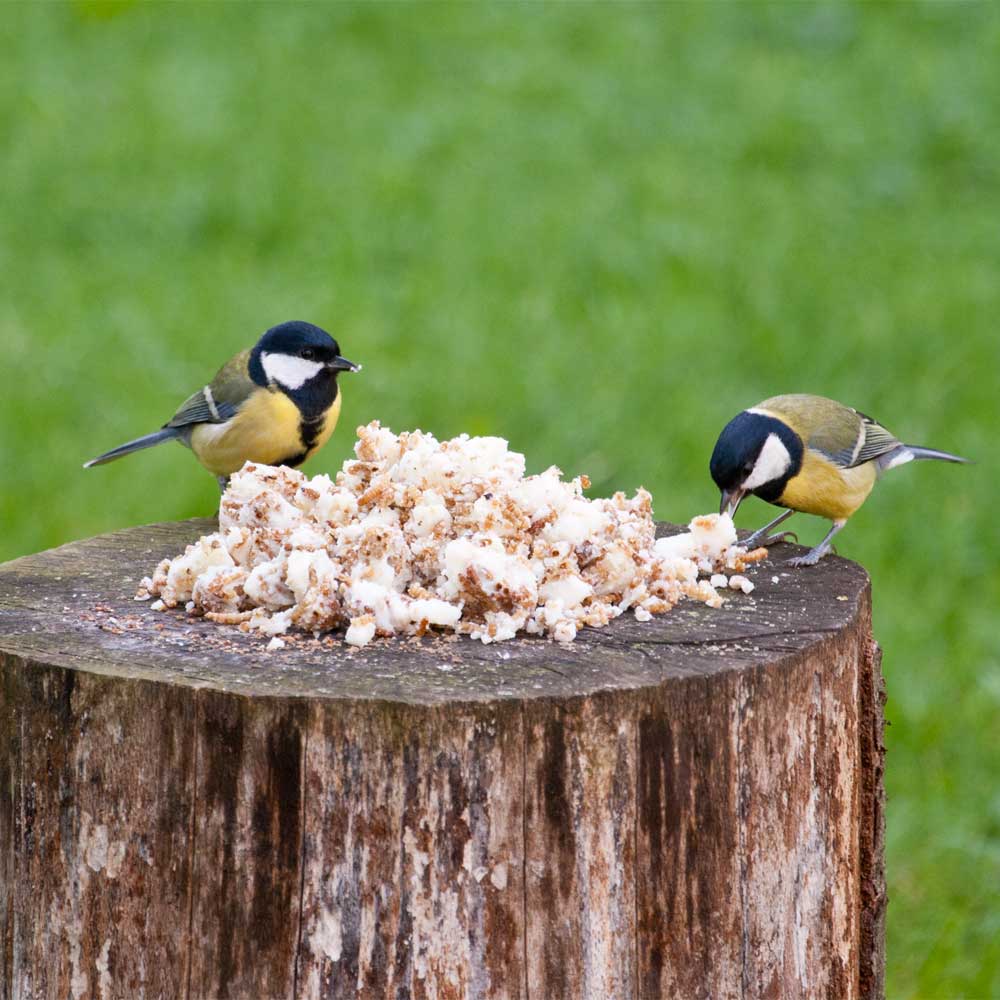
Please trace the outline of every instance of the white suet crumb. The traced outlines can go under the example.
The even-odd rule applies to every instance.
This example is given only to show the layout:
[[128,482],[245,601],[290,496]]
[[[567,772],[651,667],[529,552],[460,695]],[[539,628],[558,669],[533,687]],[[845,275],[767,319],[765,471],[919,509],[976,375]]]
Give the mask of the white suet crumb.
[[374,615],[363,615],[352,619],[345,635],[345,641],[349,644],[357,646],[367,645],[374,638],[376,629]]
[[745,576],[739,574],[735,574],[729,577],[728,585],[732,590],[740,590],[745,594],[749,594],[755,589],[755,585]]
[[277,636],[274,636],[268,643],[266,647],[267,651],[276,651],[285,648],[286,644],[284,640]]
[[359,429],[355,453],[333,480],[324,474],[309,479],[297,471],[248,463],[233,476],[220,504],[218,532],[203,537],[141,582],[140,595],[156,597],[155,610],[185,604],[193,613],[273,637],[267,649],[277,649],[278,636],[293,628],[315,633],[346,627],[346,643],[363,647],[377,636],[422,635],[430,628],[449,630],[490,643],[509,639],[521,632],[570,643],[583,626],[601,627],[631,608],[640,623],[669,610],[684,597],[720,607],[720,589],[754,587],[740,572],[766,556],[765,548],[750,552],[738,545],[731,517],[712,514],[695,518],[685,533],[656,540],[650,493],[586,499],[587,477],[565,481],[557,467],[525,477],[525,460],[500,438],[462,436],[443,443],[418,430],[397,435],[375,422]]

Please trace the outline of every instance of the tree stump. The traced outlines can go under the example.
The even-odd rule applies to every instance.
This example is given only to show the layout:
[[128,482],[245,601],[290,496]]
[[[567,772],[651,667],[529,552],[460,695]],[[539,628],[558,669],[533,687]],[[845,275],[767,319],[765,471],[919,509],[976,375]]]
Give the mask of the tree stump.
[[805,572],[784,568],[785,546],[752,574],[758,589],[716,611],[691,602],[641,625],[629,613],[604,630],[584,630],[570,647],[534,638],[487,646],[467,640],[382,641],[355,652],[338,637],[304,637],[270,654],[261,639],[132,601],[140,576],[213,526],[210,521],[141,527],[79,542],[0,566],[0,937],[3,998],[458,998],[613,1000],[617,998],[879,997],[883,970],[882,722],[879,653],[870,633],[870,585],[861,567],[834,557]]

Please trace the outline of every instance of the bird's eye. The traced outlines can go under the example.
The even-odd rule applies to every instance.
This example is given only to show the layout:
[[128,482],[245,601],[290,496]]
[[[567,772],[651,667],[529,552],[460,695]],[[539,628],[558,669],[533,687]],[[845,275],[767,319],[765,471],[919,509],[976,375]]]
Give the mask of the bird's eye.
[[300,357],[305,360],[314,360],[316,351],[310,347],[305,347],[300,350]]

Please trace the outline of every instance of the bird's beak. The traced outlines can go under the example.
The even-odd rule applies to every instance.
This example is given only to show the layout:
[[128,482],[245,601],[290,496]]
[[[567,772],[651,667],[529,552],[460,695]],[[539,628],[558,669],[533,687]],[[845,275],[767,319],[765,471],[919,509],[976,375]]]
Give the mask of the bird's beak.
[[358,372],[362,370],[362,366],[354,363],[340,356],[336,356],[332,361],[328,362],[327,368],[334,371],[339,371]]
[[720,515],[727,514],[733,518],[746,494],[745,490],[738,488],[733,490],[723,490],[721,494],[720,507]]

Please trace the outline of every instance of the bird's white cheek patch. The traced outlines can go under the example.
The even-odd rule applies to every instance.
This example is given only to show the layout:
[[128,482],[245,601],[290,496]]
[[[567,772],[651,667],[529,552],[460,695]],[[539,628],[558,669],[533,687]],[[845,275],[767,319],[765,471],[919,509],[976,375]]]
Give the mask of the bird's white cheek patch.
[[751,491],[780,478],[785,475],[792,463],[791,456],[781,439],[775,434],[770,434],[764,444],[752,471],[743,485],[744,490]]
[[312,361],[286,354],[265,352],[261,356],[261,362],[267,378],[291,390],[298,389],[317,374],[325,366],[320,362]]

